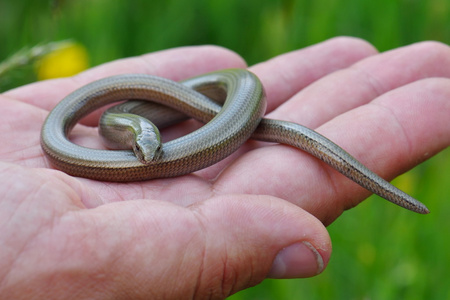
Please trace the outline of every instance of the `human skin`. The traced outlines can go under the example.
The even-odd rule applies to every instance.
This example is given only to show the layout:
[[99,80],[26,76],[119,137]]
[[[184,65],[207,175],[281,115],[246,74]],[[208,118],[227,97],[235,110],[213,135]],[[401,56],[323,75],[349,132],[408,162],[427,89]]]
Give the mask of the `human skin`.
[[[325,268],[331,253],[331,243],[325,226],[333,222],[344,210],[354,207],[368,196],[368,192],[310,155],[292,147],[250,141],[230,157],[215,165],[190,175],[133,183],[110,183],[72,177],[52,168],[44,156],[39,143],[40,128],[48,112],[68,93],[96,79],[123,73],[144,73],[180,80],[219,69],[246,67],[245,63],[237,54],[219,47],[204,46],[179,48],[116,61],[94,68],[74,77],[35,83],[6,92],[0,96],[0,183],[0,299],[108,299],[112,298],[219,299],[259,283],[265,278],[290,278],[314,276]],[[380,54],[366,42],[351,38],[336,38],[313,46],[279,56],[249,68],[261,79],[268,98],[268,117],[296,122],[315,129],[341,146],[382,177],[390,180],[450,145],[450,49],[445,45],[433,42],[424,42]],[[82,145],[101,147],[96,132],[97,113],[86,118],[74,129],[72,140]],[[166,138],[181,134],[199,126],[191,121],[165,133]]]

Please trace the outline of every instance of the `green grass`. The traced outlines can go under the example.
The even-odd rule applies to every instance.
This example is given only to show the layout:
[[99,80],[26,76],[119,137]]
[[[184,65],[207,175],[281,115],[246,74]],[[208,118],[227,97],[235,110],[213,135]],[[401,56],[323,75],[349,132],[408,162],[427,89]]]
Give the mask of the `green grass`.
[[[57,40],[74,39],[87,47],[92,66],[115,59],[178,46],[200,44],[218,44],[236,51],[252,64],[285,52],[307,46],[338,35],[358,36],[369,41],[382,51],[419,41],[431,39],[450,43],[450,2],[446,0],[381,0],[377,1],[355,0],[342,1],[334,0],[299,1],[251,0],[183,1],[179,0],[153,1],[138,0],[134,1],[109,0],[45,1],[24,0],[20,1],[0,1],[0,62],[24,47]],[[329,227],[334,247],[331,263],[324,273],[314,278],[298,280],[266,280],[260,285],[234,295],[230,299],[450,299],[448,284],[450,260],[450,205],[448,200],[450,192],[450,154],[448,149],[395,181],[396,184],[427,204],[433,213],[427,216],[421,216],[402,210],[375,197],[346,213]],[[0,91],[35,80],[33,66],[24,66],[8,74],[7,80],[0,85]]]

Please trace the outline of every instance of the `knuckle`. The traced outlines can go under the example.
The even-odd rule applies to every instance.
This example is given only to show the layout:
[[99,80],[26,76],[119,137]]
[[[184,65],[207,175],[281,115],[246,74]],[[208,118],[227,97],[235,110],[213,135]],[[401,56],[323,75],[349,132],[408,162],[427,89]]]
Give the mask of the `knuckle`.
[[416,45],[416,50],[420,52],[418,53],[420,54],[427,57],[432,57],[436,59],[444,59],[448,60],[447,57],[450,57],[450,47],[447,45],[443,43],[435,41],[423,41],[425,42],[421,42]]
[[367,55],[375,54],[378,52],[374,46],[372,44],[365,40],[360,38],[347,36],[338,36],[340,37],[335,37],[329,40],[329,42],[335,44],[336,47],[340,47],[344,49],[342,50],[353,52],[363,52]]

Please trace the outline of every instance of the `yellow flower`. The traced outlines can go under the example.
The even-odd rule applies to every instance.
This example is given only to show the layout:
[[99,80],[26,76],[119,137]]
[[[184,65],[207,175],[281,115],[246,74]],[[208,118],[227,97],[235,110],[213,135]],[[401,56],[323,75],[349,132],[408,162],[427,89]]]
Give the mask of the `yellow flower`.
[[67,46],[56,50],[42,57],[37,66],[37,76],[39,80],[42,80],[54,78],[72,76],[88,68],[89,67],[87,50],[83,45],[75,43],[71,43]]

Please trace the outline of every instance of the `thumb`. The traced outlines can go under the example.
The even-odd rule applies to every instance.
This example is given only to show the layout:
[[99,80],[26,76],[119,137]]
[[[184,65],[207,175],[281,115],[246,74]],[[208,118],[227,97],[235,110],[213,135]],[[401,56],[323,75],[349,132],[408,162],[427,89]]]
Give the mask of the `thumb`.
[[[76,291],[90,296],[100,293],[103,297],[125,295],[129,298],[138,299],[151,297],[161,299],[221,299],[248,287],[256,285],[266,277],[279,278],[310,277],[320,273],[327,264],[331,251],[331,244],[327,231],[320,221],[293,204],[271,196],[239,195],[214,197],[187,207],[182,207],[166,202],[146,200],[116,202],[80,212],[76,219],[65,217],[52,232],[52,236],[71,236],[66,243],[55,243],[64,254],[58,269],[71,270],[67,281],[60,275],[55,277]],[[64,288],[65,293],[69,293],[69,288]],[[78,286],[86,287],[79,291]],[[79,273],[73,272],[74,267]]]
[[232,195],[217,197],[190,207],[191,211],[196,215],[203,228],[203,234],[204,248],[201,267],[198,271],[197,293],[219,292],[222,296],[227,296],[241,290],[259,283],[266,277],[277,278],[289,278],[310,277],[321,273],[328,262],[331,252],[331,243],[327,230],[319,220],[300,208],[286,201],[269,196]]

